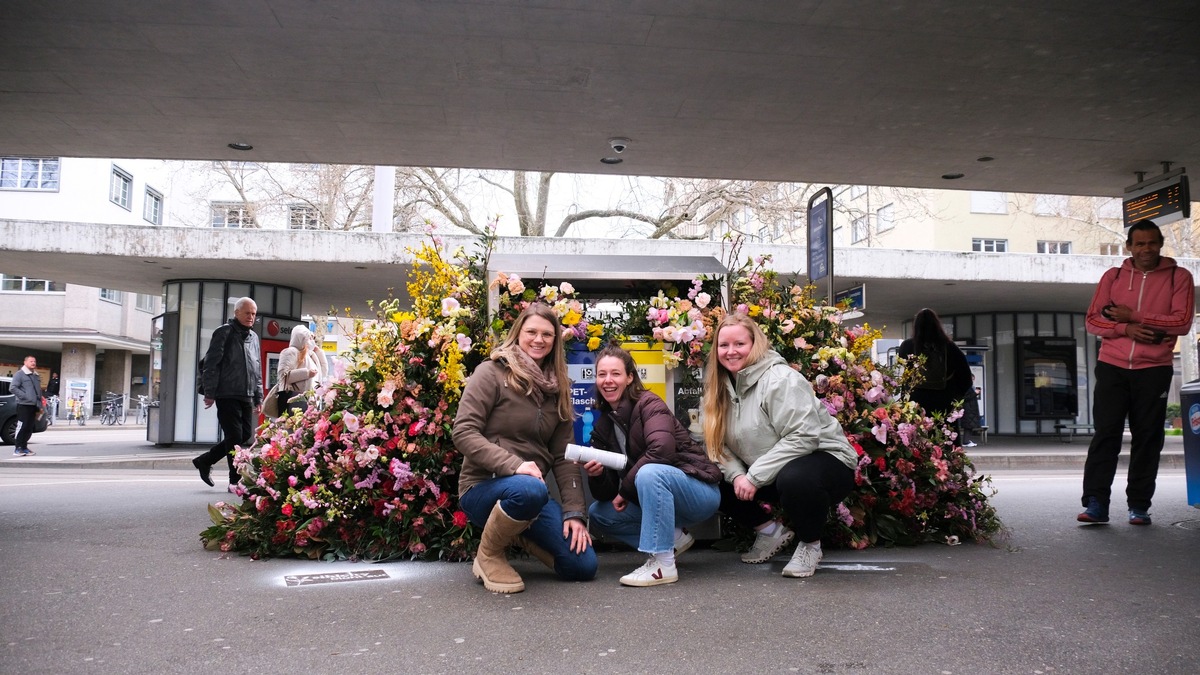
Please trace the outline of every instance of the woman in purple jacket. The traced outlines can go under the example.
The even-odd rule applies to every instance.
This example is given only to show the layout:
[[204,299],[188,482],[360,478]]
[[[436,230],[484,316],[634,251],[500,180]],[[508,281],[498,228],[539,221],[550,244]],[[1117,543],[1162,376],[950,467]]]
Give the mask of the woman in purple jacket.
[[600,414],[590,438],[593,447],[627,455],[626,466],[620,470],[607,469],[594,460],[584,464],[594,501],[589,510],[591,524],[600,532],[607,533],[650,556],[643,565],[620,579],[621,585],[650,586],[678,581],[675,557],[694,542],[682,527],[704,521],[715,513],[720,501],[719,483],[722,475],[659,396],[644,389],[631,354],[617,346],[607,346],[599,353],[596,364],[596,404]]

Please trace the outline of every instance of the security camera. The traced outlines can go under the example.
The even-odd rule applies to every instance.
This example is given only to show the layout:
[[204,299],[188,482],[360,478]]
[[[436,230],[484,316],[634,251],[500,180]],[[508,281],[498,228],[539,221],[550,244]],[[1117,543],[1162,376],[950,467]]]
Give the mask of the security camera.
[[621,153],[625,151],[630,141],[626,138],[611,138],[609,141],[610,145],[614,152]]

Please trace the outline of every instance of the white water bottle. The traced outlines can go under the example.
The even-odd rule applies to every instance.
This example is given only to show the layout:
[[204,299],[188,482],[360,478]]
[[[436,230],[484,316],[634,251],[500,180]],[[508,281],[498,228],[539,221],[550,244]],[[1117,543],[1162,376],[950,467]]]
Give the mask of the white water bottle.
[[607,468],[618,470],[625,468],[627,457],[622,454],[574,444],[567,444],[565,454],[566,458],[573,461],[584,463],[591,461],[597,461]]

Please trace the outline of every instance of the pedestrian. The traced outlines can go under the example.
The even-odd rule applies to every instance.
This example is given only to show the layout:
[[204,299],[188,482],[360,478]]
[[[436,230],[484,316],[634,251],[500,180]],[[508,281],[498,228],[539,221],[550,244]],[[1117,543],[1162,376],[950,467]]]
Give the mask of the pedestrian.
[[314,388],[317,378],[320,374],[313,351],[310,331],[305,326],[296,326],[291,333],[289,344],[280,354],[277,367],[278,389],[278,410],[281,415],[288,411],[304,411],[308,405],[301,394]]
[[938,316],[932,309],[923,308],[914,316],[912,337],[903,341],[898,349],[898,355],[908,360],[923,356],[925,359],[920,381],[915,384],[909,392],[910,400],[916,402],[929,414],[949,415],[954,409],[956,402],[964,399],[966,390],[971,384],[971,373],[965,356],[946,333]]
[[40,378],[36,372],[37,362],[34,356],[30,355],[25,357],[23,365],[13,376],[10,386],[10,393],[14,394],[17,405],[17,430],[14,442],[14,456],[27,456],[36,454],[27,447],[39,417],[43,414],[43,399]]
[[1151,220],[1139,220],[1130,226],[1125,244],[1131,257],[1103,274],[1086,314],[1086,331],[1102,338],[1095,371],[1092,419],[1095,430],[1084,467],[1082,503],[1085,509],[1076,520],[1087,523],[1108,523],[1112,481],[1115,476],[1126,419],[1132,436],[1126,493],[1130,525],[1150,525],[1150,509],[1164,437],[1165,410],[1173,372],[1173,348],[1177,337],[1189,333],[1195,313],[1193,276],[1187,270],[1177,266],[1175,259],[1162,256],[1163,233]]
[[973,385],[975,377],[971,375],[972,386],[968,386],[963,397],[963,414],[960,425],[961,431],[959,439],[963,447],[976,447],[977,445],[972,438],[982,427],[980,405],[977,392],[978,388]]
[[[596,575],[597,561],[585,520],[583,486],[579,466],[565,457],[566,444],[572,439],[574,414],[560,325],[554,312],[546,303],[534,302],[519,314],[503,343],[471,375],[462,394],[452,434],[454,444],[464,457],[459,479],[460,506],[471,522],[483,530],[472,570],[490,592],[513,593],[524,591],[524,582],[507,561],[505,548],[519,539],[541,562],[551,564],[559,577],[566,580],[590,580]],[[545,479],[552,470],[562,504],[550,497]]]
[[210,475],[211,467],[224,457],[228,465],[230,490],[238,483],[239,478],[233,463],[233,452],[237,446],[251,444],[256,427],[256,416],[262,402],[263,395],[259,337],[252,329],[256,319],[257,307],[253,299],[244,297],[237,300],[234,307],[234,317],[214,330],[204,360],[204,368],[201,374],[205,409],[216,404],[218,421],[222,437],[212,448],[192,461],[204,483],[214,485]]
[[[857,456],[838,422],[817,398],[810,383],[773,350],[761,328],[744,314],[729,314],[719,322],[705,372],[705,387],[702,401],[704,434],[709,457],[719,465],[726,480],[720,484],[722,513],[756,531],[756,539],[741,561],[753,564],[767,562],[797,536],[801,541],[782,573],[787,577],[812,577],[822,557],[821,536],[831,508],[843,500],[854,487]],[[764,502],[777,500],[792,529],[762,507]]]
[[630,352],[611,344],[598,353],[595,368],[595,409],[600,413],[590,439],[592,447],[626,455],[626,468],[613,470],[592,459],[584,465],[594,502],[588,511],[592,527],[650,555],[645,563],[619,580],[622,585],[642,587],[677,582],[676,556],[689,548],[695,539],[683,528],[709,519],[719,507],[722,474],[658,395],[645,389]]
[[47,396],[57,396],[60,392],[60,378],[58,372],[52,371],[50,375],[48,383],[45,392]]

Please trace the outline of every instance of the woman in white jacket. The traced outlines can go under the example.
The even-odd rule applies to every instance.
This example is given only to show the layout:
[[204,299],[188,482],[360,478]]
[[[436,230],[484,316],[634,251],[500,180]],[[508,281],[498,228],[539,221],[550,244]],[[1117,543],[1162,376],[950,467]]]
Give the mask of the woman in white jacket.
[[[721,484],[721,511],[738,522],[756,529],[756,542],[742,558],[745,563],[768,562],[799,534],[800,543],[782,575],[790,577],[812,577],[822,556],[820,538],[831,507],[843,500],[853,488],[857,456],[840,426],[816,396],[809,382],[771,349],[767,338],[755,322],[742,314],[729,314],[718,324],[706,369],[703,404],[705,440],[709,457],[720,466],[727,482]],[[761,506],[761,501],[778,501],[795,532],[773,517]]]
[[280,353],[277,369],[278,381],[282,383],[278,390],[280,399],[279,408],[281,414],[288,410],[304,411],[307,407],[306,401],[298,395],[315,387],[323,373],[318,360],[324,357],[315,349],[310,330],[303,326],[297,326],[292,330],[289,346]]

